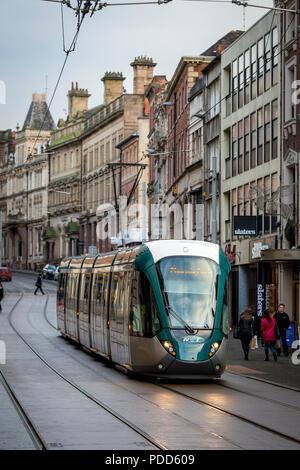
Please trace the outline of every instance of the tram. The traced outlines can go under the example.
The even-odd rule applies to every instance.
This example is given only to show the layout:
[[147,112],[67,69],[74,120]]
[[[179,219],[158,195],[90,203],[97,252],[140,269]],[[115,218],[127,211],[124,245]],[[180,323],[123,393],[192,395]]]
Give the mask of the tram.
[[217,245],[206,242],[183,240],[157,240],[145,244],[108,253],[70,258],[62,260],[58,282],[57,303],[57,315],[58,329],[63,336],[71,339],[91,351],[114,363],[116,367],[125,371],[149,376],[179,379],[186,378],[211,378],[220,377],[226,366],[228,330],[228,310],[225,298],[226,279],[230,270],[230,265],[221,248]]

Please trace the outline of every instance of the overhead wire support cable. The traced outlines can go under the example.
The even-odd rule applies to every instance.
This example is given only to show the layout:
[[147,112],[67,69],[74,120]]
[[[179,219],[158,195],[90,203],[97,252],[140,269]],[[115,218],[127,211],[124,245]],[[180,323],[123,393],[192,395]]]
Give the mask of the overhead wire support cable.
[[[265,65],[273,59],[281,55],[283,51],[285,51],[292,44],[299,41],[300,33],[298,33],[297,37],[293,40],[291,44],[287,44],[289,45],[284,47],[282,45],[287,32],[291,25],[294,19],[295,18],[292,18],[290,23],[289,24],[285,29],[282,34],[280,41],[278,43],[278,51],[273,57],[271,54],[271,57],[267,59],[264,59],[264,63],[253,73],[250,74],[249,79],[253,78],[259,71],[264,69]],[[225,96],[222,98],[210,108],[206,111],[203,114],[202,118],[206,118],[204,117],[209,114],[212,109],[219,105],[224,101],[226,100],[227,96]],[[237,87],[231,91],[234,92],[238,91],[238,87]],[[245,79],[242,83],[243,87],[245,83]],[[279,50],[279,45],[281,45],[281,47]]]
[[[46,112],[45,113],[44,118],[40,127],[39,131],[32,148],[32,151],[34,151],[37,142],[43,129],[43,127],[50,111],[51,106],[54,98],[64,70],[69,56],[71,52],[74,52],[76,45],[78,37],[85,15],[82,15],[81,18],[80,22],[77,27],[77,30],[75,34],[68,50],[65,50],[65,44],[64,47],[64,51],[66,55],[60,72],[57,81]],[[32,152],[29,156],[29,157],[32,156]]]
[[263,5],[252,4],[248,2],[241,0],[183,0],[186,1],[196,1],[200,2],[221,4],[222,3],[233,4],[238,6],[249,7],[264,9],[277,11],[282,12],[288,12],[298,14],[300,13],[300,10],[294,10],[285,8],[275,7],[270,7]]

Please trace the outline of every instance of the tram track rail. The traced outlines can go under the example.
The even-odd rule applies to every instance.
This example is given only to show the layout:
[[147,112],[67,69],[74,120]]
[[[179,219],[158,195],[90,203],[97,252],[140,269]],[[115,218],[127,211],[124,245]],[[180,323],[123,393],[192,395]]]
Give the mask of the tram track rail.
[[[161,384],[162,383],[152,382],[156,385],[201,405],[230,416],[262,430],[292,442],[300,444],[300,439],[298,439],[285,433],[266,425],[257,422],[239,414],[215,405],[207,401],[192,397],[186,393],[173,389],[172,386]],[[121,421],[128,425],[128,421],[126,418],[122,417],[126,421],[120,420],[120,415],[111,408],[99,400],[81,387],[71,381],[49,364],[38,352],[21,337],[22,339],[30,348],[42,361],[62,378],[75,388]],[[216,382],[216,386],[221,386],[225,388],[230,389],[238,393],[245,394],[255,397],[270,403],[294,409],[298,411],[300,410],[295,406],[277,401],[257,394],[241,390],[237,387],[231,386],[227,384],[222,384],[220,381]],[[167,450],[167,448],[154,438],[143,431],[140,434],[140,428],[129,421],[131,428],[143,437],[154,446],[158,444],[157,448],[161,450]],[[43,313],[46,321],[54,328],[56,328],[47,318],[48,297],[43,309]],[[283,385],[274,384],[281,388],[291,390],[291,388]],[[23,292],[20,299],[18,299],[17,303],[20,301],[24,294]],[[247,379],[252,379],[252,376],[247,376]],[[268,381],[260,380],[260,381],[268,383]]]
[[[36,426],[32,419],[30,418],[29,414],[15,393],[6,376],[1,369],[0,372],[0,378],[3,386],[7,394],[11,400],[19,416],[33,443],[37,450],[47,450],[47,447]],[[15,302],[8,315],[12,314],[24,296],[24,292],[21,292],[19,299]]]
[[[168,450],[168,448],[156,438],[150,435],[142,429],[137,426],[132,422],[114,410],[109,406],[91,394],[86,390],[67,377],[52,365],[26,340],[13,323],[13,315],[17,306],[24,296],[24,292],[20,290],[20,296],[8,314],[8,319],[10,326],[15,333],[37,357],[54,373],[91,401],[99,406],[111,415],[131,429],[153,446],[157,450]],[[47,299],[43,308],[43,314],[46,320],[45,308],[46,310],[48,303],[48,299]],[[48,321],[53,328],[55,327]]]
[[246,423],[254,426],[262,430],[292,442],[296,443],[300,445],[300,440],[287,434],[260,423],[241,415],[242,414],[232,412],[221,407],[200,399],[192,397],[189,395],[180,391],[174,389],[170,386],[163,384],[157,384],[158,387],[162,388],[189,400],[199,404],[215,411],[217,411],[237,419]]
[[18,398],[12,388],[2,371],[0,371],[0,380],[6,392],[13,404],[19,416],[37,451],[38,450],[48,450],[47,446],[40,434],[35,424],[29,415],[27,411]]

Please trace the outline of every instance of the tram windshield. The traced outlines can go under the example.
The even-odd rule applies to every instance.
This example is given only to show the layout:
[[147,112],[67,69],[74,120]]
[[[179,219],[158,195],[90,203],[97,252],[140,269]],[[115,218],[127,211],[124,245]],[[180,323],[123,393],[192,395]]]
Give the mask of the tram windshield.
[[219,272],[219,267],[215,262],[207,258],[188,256],[176,256],[162,259],[158,264],[158,271],[160,275],[164,297],[169,317],[171,327],[175,328],[194,329],[212,329],[214,325],[215,312],[216,306],[217,276]]

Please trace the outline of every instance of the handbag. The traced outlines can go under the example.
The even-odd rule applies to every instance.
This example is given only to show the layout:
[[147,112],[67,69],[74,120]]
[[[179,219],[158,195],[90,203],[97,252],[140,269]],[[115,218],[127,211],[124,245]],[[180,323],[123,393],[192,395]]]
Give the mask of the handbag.
[[241,327],[237,326],[233,328],[233,337],[236,339],[240,339],[240,328]]
[[276,322],[274,329],[274,335],[276,339],[276,340],[280,339],[280,333],[279,328],[277,323]]
[[256,346],[256,338],[253,336],[250,342],[250,348],[251,350],[255,350]]
[[276,348],[274,349],[280,349],[281,348],[280,339],[276,339],[274,347]]

